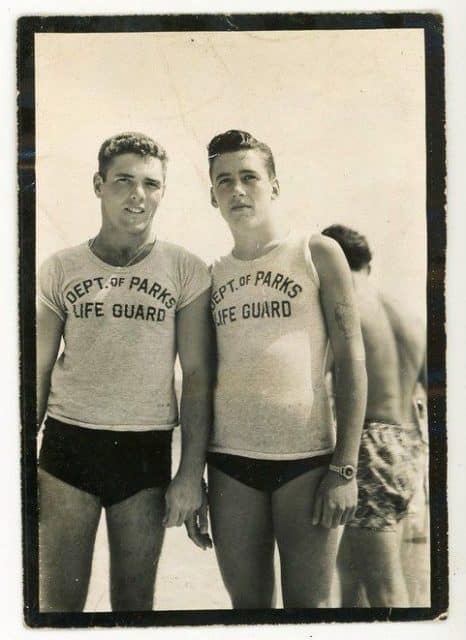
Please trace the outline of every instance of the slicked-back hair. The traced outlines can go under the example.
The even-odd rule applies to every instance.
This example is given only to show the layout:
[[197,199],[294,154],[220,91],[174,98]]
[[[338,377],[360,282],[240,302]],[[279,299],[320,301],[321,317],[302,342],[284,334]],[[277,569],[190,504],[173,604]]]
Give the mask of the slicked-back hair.
[[259,150],[263,155],[265,164],[269,177],[272,179],[276,177],[276,171],[275,164],[272,152],[269,146],[253,137],[250,133],[240,130],[233,129],[217,135],[213,138],[208,145],[208,152],[209,172],[212,176],[212,169],[215,159],[222,154],[244,150]]
[[335,224],[323,229],[322,234],[332,238],[339,243],[347,259],[351,270],[358,271],[364,267],[369,265],[372,259],[372,254],[365,236],[352,229],[343,225]]
[[98,171],[101,177],[105,180],[108,167],[113,159],[117,156],[128,153],[132,153],[142,157],[149,156],[160,159],[164,176],[165,178],[168,159],[167,153],[162,145],[144,134],[135,132],[125,132],[113,136],[105,140],[101,146],[98,155]]

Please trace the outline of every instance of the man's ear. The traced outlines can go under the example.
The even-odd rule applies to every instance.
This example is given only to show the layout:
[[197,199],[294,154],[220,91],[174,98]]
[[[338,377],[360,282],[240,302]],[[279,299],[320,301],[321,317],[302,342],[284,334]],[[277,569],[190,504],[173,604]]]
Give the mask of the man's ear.
[[213,187],[211,187],[210,190],[210,197],[212,206],[218,208],[218,203],[216,199],[214,194]]
[[277,198],[279,196],[280,192],[280,187],[279,183],[278,178],[275,177],[273,180],[272,185],[272,198],[273,200]]
[[96,172],[93,177],[93,181],[94,191],[97,197],[100,198],[101,196],[101,188],[104,181],[100,173]]

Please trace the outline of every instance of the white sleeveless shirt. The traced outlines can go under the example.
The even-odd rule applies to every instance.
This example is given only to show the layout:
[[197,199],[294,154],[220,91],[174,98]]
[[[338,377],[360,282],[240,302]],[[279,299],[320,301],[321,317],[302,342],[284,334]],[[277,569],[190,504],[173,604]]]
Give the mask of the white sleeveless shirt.
[[217,381],[214,399],[215,417],[209,450],[262,459],[299,459],[333,452],[335,444],[335,433],[330,403],[325,382],[325,366],[328,344],[328,337],[319,296],[319,279],[311,257],[308,238],[289,237],[265,255],[252,261],[238,260],[231,254],[218,260],[212,267],[213,282],[211,308],[217,335],[218,353]]

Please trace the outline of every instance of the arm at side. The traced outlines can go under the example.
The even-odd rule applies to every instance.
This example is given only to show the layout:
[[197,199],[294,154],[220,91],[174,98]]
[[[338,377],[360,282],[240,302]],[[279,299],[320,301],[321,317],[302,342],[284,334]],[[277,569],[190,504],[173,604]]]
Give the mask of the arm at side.
[[323,236],[314,236],[310,242],[311,254],[318,273],[321,285],[321,301],[333,354],[333,367],[335,378],[335,405],[337,420],[337,442],[332,461],[335,465],[350,464],[356,467],[367,399],[367,378],[365,364],[365,353],[358,312],[351,275],[345,256],[336,242]]
[[44,303],[39,302],[37,313],[37,429],[39,430],[44,418],[47,406],[52,371],[57,358],[63,333],[64,321]]
[[177,314],[177,346],[183,375],[181,403],[182,452],[178,474],[187,475],[195,482],[200,481],[203,473],[207,445],[212,419],[212,383],[214,375],[214,337],[211,325],[209,308],[210,290],[205,292]]
[[181,404],[181,431],[182,441],[180,465],[166,493],[166,510],[164,521],[166,527],[179,526],[192,517],[202,505],[202,496],[201,481],[205,463],[206,451],[212,418],[212,393],[214,341],[209,312],[210,291],[207,291],[177,314],[177,345],[183,376]]

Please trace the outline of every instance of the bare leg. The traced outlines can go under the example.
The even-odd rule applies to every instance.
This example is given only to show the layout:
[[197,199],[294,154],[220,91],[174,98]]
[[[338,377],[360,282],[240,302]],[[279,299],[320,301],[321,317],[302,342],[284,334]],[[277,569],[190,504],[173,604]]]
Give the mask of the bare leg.
[[354,562],[353,553],[351,542],[351,534],[347,534],[349,527],[345,527],[338,552],[337,562],[341,591],[341,606],[349,608],[352,607],[359,608],[370,607],[365,593],[364,586],[360,578],[358,568]]
[[410,606],[415,607],[425,607],[430,606],[430,578],[429,565],[430,561],[429,546],[428,510],[428,505],[424,505],[423,521],[424,527],[420,530],[420,518],[417,513],[418,521],[414,527],[411,516],[406,517],[403,522],[403,539],[401,545],[401,556],[404,575],[408,591]]
[[110,566],[111,602],[113,611],[140,611],[153,609],[156,571],[164,537],[162,522],[165,506],[164,498],[166,490],[157,488],[143,490],[132,496],[108,508],[106,514],[110,552]]
[[212,532],[217,558],[224,583],[230,596],[233,608],[272,608],[274,599],[274,569],[273,564],[274,542],[270,497],[266,493],[250,488],[213,467],[209,465],[209,504]]
[[101,511],[101,507],[99,499],[64,482],[39,468],[38,473],[39,497],[39,550],[40,572],[40,611],[45,612],[79,612],[83,610],[86,600],[90,576],[95,538]]
[[349,546],[352,557],[352,564],[364,585],[370,607],[409,607],[408,595],[402,569],[400,553],[400,533],[399,528],[394,531],[375,530],[362,528],[348,527],[345,533],[346,541]]
[[311,520],[312,506],[316,488],[326,468],[318,468],[301,475],[274,492],[272,498],[274,526],[280,555],[282,587],[285,608],[314,608],[328,606],[333,575],[335,570],[339,532],[337,528],[333,529],[312,525]]

